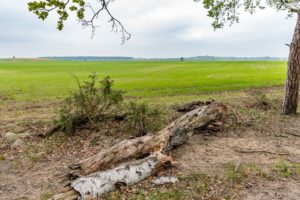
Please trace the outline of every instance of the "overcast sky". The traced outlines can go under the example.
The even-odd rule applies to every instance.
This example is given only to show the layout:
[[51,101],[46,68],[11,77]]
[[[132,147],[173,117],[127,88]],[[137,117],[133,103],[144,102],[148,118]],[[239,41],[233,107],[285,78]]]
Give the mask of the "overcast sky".
[[116,0],[112,8],[114,15],[120,19],[132,35],[132,39],[121,46],[120,35],[110,32],[110,25],[104,20],[97,20],[100,27],[92,40],[90,30],[81,28],[77,21],[72,19],[65,25],[65,29],[61,32],[56,30],[55,14],[43,22],[27,10],[26,0],[2,0],[0,10],[0,57],[13,57],[68,56],[122,56],[145,57],[185,57],[203,55],[228,56],[270,56],[287,57],[289,48],[283,44],[291,42],[296,18],[286,19],[286,13],[282,12],[279,13],[271,9],[260,11],[253,15],[242,14],[240,23],[217,31],[213,31],[210,18],[206,17],[206,12],[200,3],[196,3],[190,0]]

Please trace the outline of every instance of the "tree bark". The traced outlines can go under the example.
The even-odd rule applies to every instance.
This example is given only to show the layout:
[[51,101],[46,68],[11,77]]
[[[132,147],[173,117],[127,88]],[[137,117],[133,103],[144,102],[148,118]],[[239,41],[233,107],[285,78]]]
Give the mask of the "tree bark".
[[296,26],[292,42],[290,45],[290,52],[288,64],[288,68],[286,81],[285,90],[285,95],[284,102],[282,108],[282,114],[288,115],[291,114],[296,114],[297,112],[298,104],[299,88],[299,84],[300,62],[300,16],[298,13],[298,17]]
[[173,161],[171,157],[164,155],[160,153],[156,153],[158,154],[151,155],[143,159],[131,162],[117,167],[110,170],[97,172],[89,175],[89,176],[82,177],[72,182],[71,187],[80,193],[81,199],[98,199],[104,194],[108,192],[113,191],[124,186],[130,186],[135,184],[156,173],[162,167]]

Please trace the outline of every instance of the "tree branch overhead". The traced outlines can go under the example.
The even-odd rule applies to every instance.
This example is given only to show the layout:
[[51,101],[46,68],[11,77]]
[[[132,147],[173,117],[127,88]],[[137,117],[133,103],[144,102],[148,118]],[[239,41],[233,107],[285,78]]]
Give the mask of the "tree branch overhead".
[[[68,20],[70,13],[75,13],[78,20],[84,28],[90,27],[92,30],[92,38],[95,34],[95,32],[98,27],[96,24],[95,20],[98,19],[101,13],[106,14],[109,18],[109,24],[111,22],[112,32],[121,33],[121,39],[122,45],[131,38],[131,34],[127,30],[121,21],[115,17],[110,10],[109,6],[114,0],[97,0],[97,4],[101,7],[97,8],[91,5],[89,1],[83,0],[41,0],[39,1],[33,1],[28,3],[29,12],[30,11],[37,15],[39,19],[44,20],[48,17],[50,13],[55,12],[58,14],[57,27],[58,30],[62,30],[64,27],[64,22]],[[91,14],[91,17],[87,17],[88,14]]]

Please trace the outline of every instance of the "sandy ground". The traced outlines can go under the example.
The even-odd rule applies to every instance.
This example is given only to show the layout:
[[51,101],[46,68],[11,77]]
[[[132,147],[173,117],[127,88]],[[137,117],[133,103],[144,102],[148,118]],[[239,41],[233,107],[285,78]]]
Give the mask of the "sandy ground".
[[[25,199],[46,199],[58,191],[61,186],[60,180],[67,170],[68,165],[88,156],[100,151],[129,136],[120,134],[123,131],[116,127],[109,126],[98,132],[86,132],[82,135],[70,138],[59,134],[49,139],[40,139],[36,135],[47,128],[55,116],[55,111],[60,104],[56,102],[18,103],[8,101],[1,106],[0,131],[0,200]],[[246,91],[226,99],[225,103],[231,107],[240,111],[239,115],[245,116],[247,122],[235,127],[231,127],[221,132],[212,134],[208,133],[197,134],[192,136],[188,143],[174,150],[171,154],[178,163],[176,173],[189,174],[200,171],[209,174],[223,174],[225,163],[232,162],[238,165],[242,163],[252,163],[260,166],[263,170],[271,171],[280,159],[291,163],[300,163],[300,116],[285,117],[278,114],[278,100],[273,109],[267,111],[249,107],[250,102],[254,101],[252,93]],[[288,178],[280,177],[275,179],[265,180],[267,179],[257,180],[246,187],[240,187],[238,199],[257,200],[281,199],[285,200],[300,199],[300,180],[299,175]],[[12,148],[4,142],[3,137],[8,132],[31,132],[30,136],[25,138],[23,148]],[[277,89],[267,90],[269,94],[279,95]]]

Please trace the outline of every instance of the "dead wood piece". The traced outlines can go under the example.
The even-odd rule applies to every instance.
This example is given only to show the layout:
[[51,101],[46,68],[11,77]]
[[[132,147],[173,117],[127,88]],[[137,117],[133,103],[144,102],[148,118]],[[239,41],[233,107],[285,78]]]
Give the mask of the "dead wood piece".
[[297,137],[300,137],[300,134],[291,133],[289,132],[285,132],[285,134]]
[[155,152],[155,143],[153,143],[153,136],[144,136],[134,139],[121,141],[110,148],[88,158],[84,160],[77,164],[83,175],[89,174],[100,170],[104,170],[119,164],[124,161],[133,159],[141,157],[144,155],[150,154],[150,152]]
[[[278,134],[273,135],[276,137],[287,138],[289,137],[286,135]],[[299,137],[300,137],[300,136],[299,135]]]
[[[222,126],[227,116],[227,108],[223,104],[214,103],[205,105],[187,113],[154,135],[149,135],[122,141],[105,150],[78,163],[70,166],[75,176],[68,174],[72,179],[78,175],[80,177],[71,183],[72,188],[81,194],[82,199],[96,198],[109,191],[114,190],[123,185],[132,185],[142,180],[159,171],[165,165],[172,162],[172,158],[166,155],[171,150],[175,147],[183,144],[188,140],[190,133],[208,126],[211,124],[214,126]],[[126,162],[128,164],[121,164]]]
[[289,153],[281,152],[274,152],[263,150],[257,150],[245,149],[247,150],[239,149],[235,149],[236,152],[241,153],[249,154],[258,153],[266,154],[279,155],[290,155]]
[[[49,137],[55,133],[59,131],[64,129],[64,127],[62,125],[58,124],[59,125],[54,125],[48,128],[45,132],[41,133],[38,134],[39,137],[44,137],[42,138]],[[88,123],[88,119],[87,118],[82,116],[78,116],[74,115],[71,120],[72,120],[72,123],[74,127],[81,126],[87,123]]]
[[224,120],[227,113],[227,108],[222,104],[213,103],[213,104],[203,106],[184,115],[159,132],[155,135],[150,135],[122,141],[116,144],[110,148],[86,159],[77,164],[81,174],[86,175],[101,170],[108,169],[125,161],[128,161],[136,159],[158,152],[166,153],[175,147],[183,144],[187,141],[189,137],[188,133],[201,128]]
[[119,115],[114,116],[113,119],[116,121],[120,121],[118,122],[123,121],[124,121],[128,115],[126,112],[125,114]]
[[69,191],[55,195],[50,199],[52,200],[77,200],[79,196],[78,192],[74,190],[69,190]]
[[189,103],[176,108],[175,108],[177,112],[186,113],[196,109],[202,106],[211,104],[211,103],[215,101],[213,100],[209,101],[205,101],[207,102],[201,101],[194,101]]
[[56,132],[60,130],[61,128],[62,127],[58,125],[54,125],[52,126],[45,131],[43,132],[38,134],[37,136],[40,137],[48,137],[52,135]]
[[71,184],[74,189],[80,193],[83,200],[88,199],[94,199],[101,196],[103,194],[117,189],[120,185],[125,186],[129,186],[137,183],[154,174],[160,167],[168,162],[172,162],[172,158],[161,154],[155,154],[141,160],[135,161],[115,168],[111,170],[93,173],[88,176],[79,178]]
[[163,177],[159,177],[152,181],[153,184],[158,185],[173,184],[179,181],[177,177],[171,176],[161,176]]

